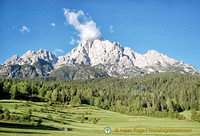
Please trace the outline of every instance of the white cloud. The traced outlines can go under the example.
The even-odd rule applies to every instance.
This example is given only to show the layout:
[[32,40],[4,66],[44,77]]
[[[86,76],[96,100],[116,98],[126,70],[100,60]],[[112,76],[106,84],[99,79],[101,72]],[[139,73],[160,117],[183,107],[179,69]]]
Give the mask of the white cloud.
[[76,43],[80,43],[80,40],[77,40],[73,38],[75,37],[71,37],[71,41],[69,42],[72,46],[73,45]]
[[113,27],[114,26],[110,25],[109,30],[110,33],[113,33],[114,32]]
[[72,36],[71,39],[70,44],[73,45],[74,45],[76,41]]
[[19,31],[23,33],[26,32],[28,32],[29,34],[30,30],[27,26],[22,26],[22,27]]
[[64,53],[66,52],[61,49],[57,49],[57,47],[53,52],[54,56],[55,55],[58,53]]
[[54,23],[49,24],[53,27],[55,27],[57,25]]
[[[86,40],[93,40],[101,37],[101,34],[99,30],[96,26],[96,23],[92,20],[91,19],[91,18],[86,16],[82,10],[79,10],[79,11],[75,13],[76,12],[71,11],[68,9],[64,9],[64,14],[66,18],[66,21],[71,25],[73,25],[75,29],[79,32],[78,36],[79,36],[81,41]],[[82,19],[80,23],[80,18]]]

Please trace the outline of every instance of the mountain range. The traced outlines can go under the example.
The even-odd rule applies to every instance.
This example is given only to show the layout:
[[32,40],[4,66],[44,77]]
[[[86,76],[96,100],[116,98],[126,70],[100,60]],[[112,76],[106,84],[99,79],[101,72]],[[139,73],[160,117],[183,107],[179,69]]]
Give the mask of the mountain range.
[[129,78],[141,75],[154,73],[167,72],[176,72],[186,74],[196,75],[200,75],[200,72],[195,69],[192,65],[186,64],[182,61],[178,61],[154,50],[150,50],[145,54],[140,54],[127,47],[122,47],[120,43],[102,39],[97,39],[92,41],[88,40],[84,40],[76,47],[70,52],[64,56],[55,57],[55,55],[44,49],[40,49],[38,52],[32,51],[28,51],[20,57],[17,55],[12,56],[12,57],[7,59],[6,62],[0,65],[0,77],[9,78],[13,78],[17,79],[22,78],[48,77],[63,79],[86,79],[98,77],[108,77],[106,76],[125,78]]

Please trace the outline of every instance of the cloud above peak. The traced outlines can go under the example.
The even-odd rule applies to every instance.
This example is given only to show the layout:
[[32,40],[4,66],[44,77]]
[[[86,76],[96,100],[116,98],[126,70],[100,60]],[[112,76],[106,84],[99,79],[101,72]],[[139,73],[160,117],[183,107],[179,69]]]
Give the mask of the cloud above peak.
[[71,42],[70,40],[69,44],[74,45],[76,43],[80,43],[80,40],[77,40],[73,38],[75,37],[71,37]]
[[57,55],[57,53],[64,53],[66,52],[61,49],[56,48],[53,52],[54,55]]
[[78,36],[79,36],[81,41],[86,40],[93,40],[97,39],[101,37],[101,34],[99,30],[96,26],[96,24],[91,18],[86,16],[84,12],[81,10],[80,10],[76,12],[70,11],[70,9],[64,9],[64,14],[66,18],[66,20],[70,25],[74,25],[73,26],[78,32]]

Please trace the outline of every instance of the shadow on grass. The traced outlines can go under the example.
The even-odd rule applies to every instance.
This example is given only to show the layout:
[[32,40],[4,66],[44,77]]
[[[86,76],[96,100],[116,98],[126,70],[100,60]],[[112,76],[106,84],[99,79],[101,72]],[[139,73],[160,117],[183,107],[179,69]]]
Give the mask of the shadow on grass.
[[[55,120],[56,119],[51,120],[45,117],[40,117],[35,115],[31,115],[34,117],[44,119],[50,121],[52,121],[56,123],[63,123],[61,121]],[[67,119],[67,121],[71,122],[75,122],[73,120],[69,119]]]
[[22,102],[16,101],[12,101],[6,100],[8,101],[0,101],[0,105],[2,103],[24,103]]
[[28,132],[14,131],[8,131],[0,130],[0,133],[9,133],[22,134],[48,134],[50,133],[46,133],[36,132]]
[[55,130],[53,131],[58,130],[59,132],[58,128],[53,127],[49,126],[45,126],[43,125],[39,126],[35,126],[24,124],[9,123],[7,122],[0,122],[0,127],[10,128],[25,129],[31,129],[46,130]]

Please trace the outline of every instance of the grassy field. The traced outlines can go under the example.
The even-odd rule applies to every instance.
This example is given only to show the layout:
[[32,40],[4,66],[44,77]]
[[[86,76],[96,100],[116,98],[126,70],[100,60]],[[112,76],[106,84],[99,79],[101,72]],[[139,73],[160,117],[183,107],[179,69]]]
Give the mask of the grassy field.
[[[3,109],[8,108],[11,113],[19,115],[26,112],[30,107],[32,110],[32,115],[36,120],[41,118],[43,122],[42,122],[41,126],[37,126],[32,122],[23,122],[8,120],[0,120],[0,135],[5,136],[19,136],[23,135],[38,136],[69,136],[97,136],[108,135],[112,136],[119,135],[127,136],[129,135],[133,136],[138,135],[148,135],[153,136],[166,135],[189,136],[200,136],[200,123],[188,120],[181,120],[166,118],[157,118],[142,116],[131,116],[119,113],[104,110],[94,107],[85,105],[81,107],[60,106],[61,105],[51,106],[47,107],[47,104],[40,102],[31,102],[12,100],[0,100],[0,105],[3,106]],[[192,130],[192,132],[150,132],[149,128],[156,129],[162,128],[162,130],[170,130],[175,129],[188,130]],[[132,132],[113,132],[117,128],[130,130],[135,130]],[[105,134],[104,132],[105,127],[111,127],[111,134]],[[47,119],[48,114],[52,115],[53,119],[51,120]],[[97,119],[97,123],[95,125],[93,122],[94,117]],[[58,128],[67,128],[69,131],[60,130]],[[81,123],[81,119],[84,114],[84,123]],[[185,114],[189,119],[189,110]],[[137,132],[135,131],[144,131],[146,132]],[[14,108],[18,105],[17,109]]]

